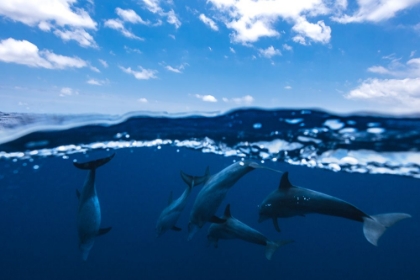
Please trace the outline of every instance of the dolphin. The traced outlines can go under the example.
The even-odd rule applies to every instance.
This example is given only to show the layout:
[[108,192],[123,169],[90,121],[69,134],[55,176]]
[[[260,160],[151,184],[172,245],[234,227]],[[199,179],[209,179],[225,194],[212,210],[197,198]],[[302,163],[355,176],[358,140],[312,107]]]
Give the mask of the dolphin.
[[94,244],[95,237],[105,234],[111,230],[111,227],[105,228],[100,228],[101,218],[101,210],[95,186],[95,179],[96,169],[110,161],[114,156],[116,154],[112,154],[111,156],[104,158],[84,163],[73,162],[74,166],[80,169],[89,170],[88,176],[81,192],[76,189],[76,193],[79,200],[77,218],[77,226],[79,241],[79,248],[82,254],[82,259],[87,260],[88,255]]
[[204,176],[196,177],[190,176],[189,178],[185,173],[181,172],[181,176],[186,183],[187,183],[187,187],[179,198],[174,201],[172,197],[173,195],[171,191],[167,207],[164,208],[159,217],[157,222],[156,229],[157,237],[161,236],[165,232],[171,229],[176,231],[180,231],[182,229],[178,227],[177,228],[176,223],[180,216],[187,203],[188,198],[194,186],[198,186],[206,181],[209,175],[209,168],[207,168]]
[[237,219],[232,216],[230,210],[230,204],[228,204],[225,209],[224,214],[222,218],[226,222],[219,224],[213,223],[209,228],[207,237],[210,243],[213,243],[216,249],[218,246],[218,239],[241,239],[248,242],[257,244],[265,246],[265,255],[268,260],[270,260],[275,251],[281,246],[294,242],[293,240],[287,240],[275,242],[271,241],[262,234],[256,230],[243,223]]
[[292,185],[288,178],[288,171],[282,175],[280,182],[279,187],[265,198],[260,207],[259,212],[259,222],[269,219],[272,219],[275,229],[280,232],[277,218],[285,218],[299,215],[303,216],[306,214],[315,213],[345,218],[363,223],[363,230],[365,238],[372,244],[376,246],[379,239],[387,228],[399,221],[411,217],[411,215],[403,213],[391,213],[375,215],[368,215],[356,207],[342,200],[335,197],[308,189]]
[[[249,172],[257,168],[263,168],[278,172],[278,171],[259,165],[255,162],[249,161],[240,161],[230,165],[218,173],[208,177],[208,180],[205,182],[203,187],[198,194],[194,203],[190,216],[190,221],[188,227],[189,236],[187,240],[191,240],[195,233],[207,222],[220,223],[224,222],[224,220],[214,216],[218,208],[222,202],[228,191],[240,178]],[[191,175],[183,174],[185,178],[192,177]]]

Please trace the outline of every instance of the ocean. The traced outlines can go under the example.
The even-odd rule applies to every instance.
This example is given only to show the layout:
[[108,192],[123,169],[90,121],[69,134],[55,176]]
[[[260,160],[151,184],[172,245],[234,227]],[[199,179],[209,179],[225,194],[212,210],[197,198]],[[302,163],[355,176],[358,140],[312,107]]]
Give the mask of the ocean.
[[[0,113],[0,279],[309,279],[420,279],[420,239],[420,118],[416,116],[397,117],[369,114],[339,115],[317,110],[275,110],[241,109],[222,114],[216,113],[182,115],[135,113],[120,117],[101,115],[59,116]],[[350,203],[370,215],[397,212],[407,213],[413,216],[388,228],[375,247],[364,238],[362,223],[338,217],[316,214],[277,219],[282,232],[277,232],[270,220],[258,222],[261,202],[278,187],[282,174],[268,169],[256,169],[244,175],[231,187],[215,214],[220,218],[229,203],[232,216],[260,232],[270,240],[294,240],[291,244],[280,247],[270,261],[266,259],[263,246],[237,239],[220,240],[217,248],[208,243],[207,234],[210,223],[206,224],[187,242],[189,217],[195,200],[203,185],[195,186],[176,225],[181,231],[168,231],[157,238],[156,223],[172,192],[175,200],[187,187],[179,172],[199,176],[204,175],[207,167],[212,175],[235,163],[249,160],[269,168],[288,173],[291,184],[334,196]],[[114,159],[96,170],[96,188],[101,210],[101,227],[113,227],[109,233],[97,237],[86,261],[82,260],[78,245],[77,217],[78,201],[76,190],[82,191],[88,172],[74,167],[73,162],[86,162],[115,154]]]

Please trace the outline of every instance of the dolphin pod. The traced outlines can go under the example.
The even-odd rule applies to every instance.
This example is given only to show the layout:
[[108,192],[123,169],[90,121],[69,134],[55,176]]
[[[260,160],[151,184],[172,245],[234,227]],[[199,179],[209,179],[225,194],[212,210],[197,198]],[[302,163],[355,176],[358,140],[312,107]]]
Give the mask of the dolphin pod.
[[[188,231],[189,233],[188,240],[191,240],[194,235],[199,229],[203,227],[206,222],[223,223],[224,221],[214,215],[224,199],[230,188],[242,177],[249,172],[257,168],[265,168],[252,161],[241,161],[232,164],[213,176],[209,176],[207,180],[197,196],[190,214],[190,220],[188,226]],[[191,178],[191,175],[184,174],[183,178]]]
[[[207,240],[217,248],[219,239],[238,239],[260,245],[265,246],[265,256],[269,261],[279,247],[294,242],[293,240],[275,241],[270,240],[261,233],[235,218],[230,214],[230,204],[227,205],[223,216],[219,218],[215,214],[231,187],[245,175],[256,168],[268,169],[272,171],[283,173],[278,188],[268,195],[264,200],[259,209],[259,222],[271,219],[276,230],[280,232],[278,219],[315,213],[345,218],[363,223],[363,231],[366,238],[370,243],[376,246],[380,238],[387,228],[401,220],[411,217],[408,213],[392,213],[376,215],[369,215],[349,203],[335,197],[308,189],[292,185],[289,180],[288,173],[262,166],[255,162],[249,161],[240,161],[230,165],[214,175],[209,175],[209,167],[203,176],[192,176],[181,171],[181,178],[187,185],[181,196],[174,201],[171,192],[168,204],[161,212],[156,224],[156,232],[158,237],[168,230],[180,231],[176,224],[186,205],[193,188],[202,184],[203,186],[197,195],[191,210],[188,227],[188,241],[192,238],[196,232],[208,222],[212,223],[208,230]],[[79,200],[77,218],[77,227],[79,238],[79,248],[82,254],[82,259],[86,260],[97,236],[103,235],[110,231],[112,227],[100,228],[101,218],[101,211],[95,185],[96,169],[110,161],[115,154],[110,156],[85,163],[73,163],[75,167],[89,171],[86,181],[81,192],[77,191],[77,196]]]
[[399,221],[411,217],[411,215],[404,213],[391,213],[375,215],[368,215],[356,207],[342,200],[335,197],[308,189],[292,185],[288,178],[288,171],[282,175],[280,182],[279,187],[265,198],[261,205],[259,212],[259,222],[269,219],[272,219],[275,229],[280,232],[277,218],[285,218],[299,215],[303,216],[306,214],[315,213],[345,218],[363,223],[363,231],[366,239],[372,244],[376,246],[379,239],[387,228]]
[[74,166],[80,169],[89,170],[87,178],[81,192],[75,190],[79,201],[78,205],[77,222],[77,227],[79,239],[79,248],[82,254],[82,259],[87,260],[90,251],[94,244],[95,237],[105,234],[111,230],[111,227],[105,228],[100,228],[101,220],[101,211],[95,185],[96,169],[107,163],[113,158],[115,154],[108,157],[84,163],[73,162]]
[[216,224],[216,223],[211,224],[209,228],[207,237],[210,243],[213,243],[216,248],[218,247],[218,239],[240,239],[252,243],[265,246],[265,255],[268,260],[271,260],[272,256],[276,251],[280,247],[287,244],[294,242],[293,240],[287,240],[274,242],[265,237],[265,236],[256,230],[250,227],[232,216],[230,210],[230,204],[228,204],[225,209],[224,214],[222,218],[225,222]]

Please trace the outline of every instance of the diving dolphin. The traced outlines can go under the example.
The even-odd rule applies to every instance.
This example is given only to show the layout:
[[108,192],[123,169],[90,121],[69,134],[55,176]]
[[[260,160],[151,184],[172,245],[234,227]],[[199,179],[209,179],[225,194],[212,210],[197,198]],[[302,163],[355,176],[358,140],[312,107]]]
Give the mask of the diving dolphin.
[[278,241],[278,242],[271,241],[259,232],[231,216],[230,208],[230,204],[228,204],[225,209],[224,215],[222,218],[226,222],[219,224],[213,223],[209,228],[207,237],[210,243],[214,243],[214,245],[217,249],[219,239],[241,239],[248,242],[257,244],[265,246],[265,255],[268,260],[270,260],[275,251],[281,246],[294,242],[293,240]]
[[280,181],[279,188],[268,195],[262,203],[259,212],[259,222],[272,218],[276,230],[280,231],[278,224],[277,218],[285,218],[299,215],[303,216],[310,213],[317,213],[327,215],[340,217],[364,223],[363,224],[363,231],[366,239],[372,244],[376,246],[379,239],[388,227],[403,219],[411,217],[411,215],[403,213],[391,213],[375,215],[369,215],[352,205],[342,200],[332,196],[301,187],[293,186],[288,179],[288,172],[285,172],[282,176]]
[[114,156],[114,154],[108,157],[84,163],[73,162],[74,166],[80,169],[89,170],[87,179],[81,192],[76,189],[77,196],[79,200],[77,218],[77,225],[79,240],[79,248],[82,254],[82,259],[86,261],[90,251],[94,244],[95,237],[105,234],[111,230],[111,227],[105,228],[100,228],[101,218],[101,210],[95,186],[95,179],[96,169],[110,161]]
[[170,194],[169,201],[167,207],[163,209],[158,219],[156,227],[156,232],[158,237],[166,231],[171,229],[177,231],[182,230],[175,225],[187,203],[187,200],[194,186],[198,186],[206,181],[209,175],[209,169],[208,167],[204,176],[196,177],[187,177],[185,173],[181,172],[181,176],[186,183],[187,183],[187,187],[179,198],[175,200],[172,199],[172,191]]
[[[214,215],[230,188],[243,176],[256,168],[260,168],[271,169],[257,164],[256,162],[246,161],[240,161],[230,165],[218,173],[210,176],[198,194],[194,203],[190,216],[190,221],[188,227],[189,236],[187,240],[191,240],[195,233],[207,222],[220,223],[225,221],[215,216]],[[188,178],[189,177],[193,177],[184,173],[184,177]],[[272,170],[278,172],[277,170]]]

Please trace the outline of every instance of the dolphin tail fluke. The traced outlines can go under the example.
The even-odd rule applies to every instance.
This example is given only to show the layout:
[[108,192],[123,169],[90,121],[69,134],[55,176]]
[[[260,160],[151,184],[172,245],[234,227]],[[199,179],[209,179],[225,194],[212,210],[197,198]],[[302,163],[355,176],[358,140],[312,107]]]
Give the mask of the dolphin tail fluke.
[[268,260],[271,260],[272,256],[277,250],[280,247],[294,242],[294,240],[283,240],[281,241],[276,241],[278,242],[271,241],[267,241],[267,243],[265,249],[265,255]]
[[411,215],[403,213],[389,213],[387,214],[383,214],[375,215],[368,217],[364,217],[363,231],[366,239],[373,245],[377,246],[378,239],[382,236],[386,229],[390,227],[399,221],[411,217]]
[[205,174],[206,175],[200,176],[195,176],[189,175],[181,171],[181,176],[183,180],[186,184],[192,188],[192,187],[197,186],[204,183],[208,180],[209,176],[209,167],[207,167]]
[[115,155],[115,153],[111,155],[111,156],[99,159],[96,160],[83,163],[73,162],[74,166],[80,169],[89,170],[91,170],[96,169],[105,164],[109,162]]

